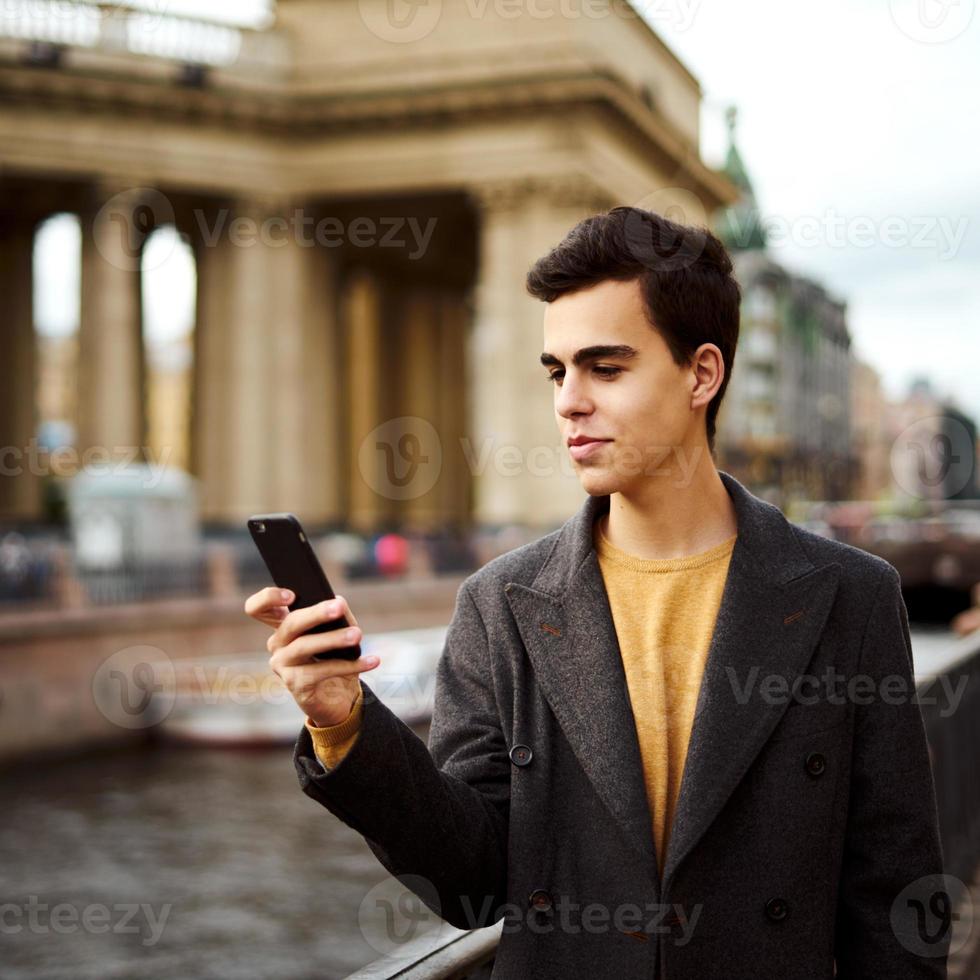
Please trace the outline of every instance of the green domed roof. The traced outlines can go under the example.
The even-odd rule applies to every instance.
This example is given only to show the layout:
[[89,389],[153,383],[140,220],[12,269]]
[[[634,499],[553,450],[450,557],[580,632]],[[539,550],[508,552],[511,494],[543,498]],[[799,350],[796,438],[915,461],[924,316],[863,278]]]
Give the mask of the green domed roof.
[[726,112],[729,135],[729,146],[723,171],[729,179],[741,192],[741,198],[737,204],[723,210],[718,223],[718,235],[729,249],[738,250],[765,249],[767,242],[753,187],[735,141],[735,131],[737,119],[737,110],[733,105]]

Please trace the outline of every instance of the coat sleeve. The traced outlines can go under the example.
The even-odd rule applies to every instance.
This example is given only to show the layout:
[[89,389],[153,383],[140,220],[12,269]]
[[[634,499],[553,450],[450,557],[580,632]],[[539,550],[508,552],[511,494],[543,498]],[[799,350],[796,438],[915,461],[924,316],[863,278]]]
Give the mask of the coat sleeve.
[[460,588],[437,669],[429,747],[378,698],[362,678],[363,712],[359,737],[336,767],[325,772],[316,758],[309,731],[304,727],[294,748],[294,762],[303,791],[363,836],[380,862],[443,919],[464,930],[490,925],[505,914],[510,783],[510,765],[495,698],[489,644],[483,621],[465,581]]
[[915,692],[913,661],[907,614],[896,569],[889,565],[879,580],[862,643],[859,673],[865,680],[862,695],[855,694],[855,723],[848,813],[838,900],[835,942],[836,980],[939,980],[946,977],[949,930],[936,913],[944,908],[943,862],[935,791],[924,725]]

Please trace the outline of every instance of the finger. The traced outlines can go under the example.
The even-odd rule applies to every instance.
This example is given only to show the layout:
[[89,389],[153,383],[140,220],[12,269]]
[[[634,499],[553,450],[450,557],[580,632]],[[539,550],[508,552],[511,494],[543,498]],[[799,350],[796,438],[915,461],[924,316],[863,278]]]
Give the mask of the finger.
[[335,600],[341,604],[341,614],[346,617],[348,623],[352,626],[359,626],[359,624],[348,604],[346,598],[340,595],[335,596]]
[[273,608],[262,614],[252,617],[260,622],[271,627],[274,631],[281,623],[289,613],[288,607],[284,606],[273,607]]
[[285,683],[291,673],[304,686],[313,686],[325,680],[359,674],[375,668],[380,664],[380,658],[376,655],[368,655],[353,661],[341,660],[315,661],[287,666],[280,666],[276,672]]
[[[352,647],[362,639],[362,632],[357,626],[346,629],[339,629],[325,633],[311,634],[300,636],[287,645],[274,651],[273,655],[279,667],[296,665],[310,662],[314,654],[329,652]],[[338,658],[332,662],[350,663],[355,662],[343,658]],[[347,635],[353,630],[352,636]]]
[[286,646],[299,636],[307,632],[313,627],[321,623],[338,619],[342,614],[342,602],[335,598],[306,607],[294,610],[285,618],[276,631],[276,636],[273,646],[277,648]]
[[277,606],[287,605],[294,600],[295,596],[290,590],[284,590],[274,586],[270,586],[262,589],[248,597],[245,602],[244,610],[247,615],[256,616],[264,613]]

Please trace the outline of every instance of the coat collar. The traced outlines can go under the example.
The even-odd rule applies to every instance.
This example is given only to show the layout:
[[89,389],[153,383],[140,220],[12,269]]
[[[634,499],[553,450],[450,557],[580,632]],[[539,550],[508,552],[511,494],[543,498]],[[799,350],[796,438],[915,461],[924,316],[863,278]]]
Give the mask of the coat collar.
[[[729,473],[717,471],[736,508],[737,533],[697,703],[695,719],[663,872],[658,869],[638,741],[618,642],[593,540],[593,522],[609,505],[609,495],[590,497],[560,531],[554,546],[531,584],[506,583],[507,597],[538,682],[583,769],[657,886],[665,895],[675,871],[716,818],[788,705],[764,700],[759,694],[762,678],[778,674],[791,684],[807,665],[833,603],[841,568],[837,562],[816,567],[803,551],[793,529],[779,509],[752,494]],[[752,675],[757,679],[748,698],[741,694]]]

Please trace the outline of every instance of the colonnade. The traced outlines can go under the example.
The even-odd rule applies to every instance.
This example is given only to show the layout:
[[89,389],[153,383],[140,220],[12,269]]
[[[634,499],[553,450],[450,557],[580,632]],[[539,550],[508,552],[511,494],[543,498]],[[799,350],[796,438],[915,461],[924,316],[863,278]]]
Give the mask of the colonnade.
[[[366,532],[385,525],[430,530],[448,523],[542,523],[565,517],[582,494],[576,480],[558,472],[558,433],[539,358],[542,306],[523,292],[526,269],[580,218],[611,203],[588,180],[538,181],[524,179],[468,187],[465,198],[474,211],[475,263],[469,283],[441,278],[431,262],[425,276],[375,263],[370,250],[322,248],[289,235],[237,244],[227,233],[208,240],[199,230],[214,223],[187,220],[191,204],[170,193],[176,225],[191,238],[197,265],[197,303],[191,395],[190,468],[199,481],[202,518],[216,525],[236,525],[253,512],[291,510],[313,525],[338,523]],[[79,454],[94,446],[111,456],[144,446],[147,429],[139,245],[157,192],[119,180],[91,185],[78,208],[82,233],[76,424]],[[37,432],[36,363],[32,302],[33,234],[43,215],[5,212],[0,269],[5,356],[0,363],[0,434],[3,446],[25,447]],[[403,461],[366,443],[380,426],[382,439],[408,438],[406,445],[432,461],[432,438],[441,460],[437,479],[404,492],[392,480]],[[24,472],[0,480],[0,520],[10,522],[40,515],[39,474]],[[240,216],[259,224],[305,202],[259,194],[203,203],[195,198],[198,211],[226,207],[225,223]],[[552,468],[528,466],[528,460],[543,450]]]

